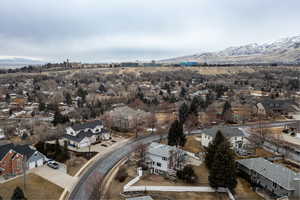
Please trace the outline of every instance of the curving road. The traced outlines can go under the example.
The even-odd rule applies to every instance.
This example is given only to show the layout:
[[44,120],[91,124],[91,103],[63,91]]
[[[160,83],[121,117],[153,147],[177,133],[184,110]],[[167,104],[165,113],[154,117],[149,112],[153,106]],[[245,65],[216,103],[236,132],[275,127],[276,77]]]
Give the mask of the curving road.
[[[74,187],[72,191],[69,196],[69,200],[83,200],[90,199],[94,188],[97,183],[97,179],[103,180],[105,176],[109,171],[112,168],[122,159],[127,156],[134,151],[137,146],[141,144],[147,144],[160,139],[162,137],[159,135],[152,135],[141,138],[135,140],[127,142],[117,149],[104,155],[89,168],[85,172],[80,178],[80,179]],[[283,125],[295,122],[296,120],[292,121],[284,121],[268,123],[264,123],[259,125],[258,124],[242,125],[234,125],[231,127],[244,128],[249,128],[249,127],[253,128],[261,126],[268,127],[283,126]],[[201,133],[201,129],[195,130],[191,132],[192,135]],[[166,138],[166,135],[162,136]]]
[[101,178],[103,179],[110,169],[115,165],[123,158],[127,156],[134,151],[137,146],[141,144],[147,144],[160,139],[161,136],[157,135],[152,135],[145,137],[126,143],[113,152],[108,153],[103,156],[91,167],[80,177],[80,179],[73,189],[69,196],[69,200],[83,200],[90,199],[95,185],[97,180],[95,180]]

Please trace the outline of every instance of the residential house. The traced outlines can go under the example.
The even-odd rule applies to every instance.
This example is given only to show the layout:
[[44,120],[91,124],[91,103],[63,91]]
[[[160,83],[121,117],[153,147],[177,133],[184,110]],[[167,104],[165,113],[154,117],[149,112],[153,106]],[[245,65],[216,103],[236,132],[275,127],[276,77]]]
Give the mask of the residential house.
[[77,148],[86,147],[92,145],[92,144],[102,140],[106,140],[110,138],[110,135],[108,130],[104,128],[103,122],[99,120],[88,122],[81,124],[76,124],[70,127],[67,127],[64,136],[65,142],[66,140],[68,144]]
[[291,100],[273,99],[266,99],[262,101],[258,103],[257,102],[258,111],[259,113],[274,114],[290,115],[292,113],[299,111],[298,104]]
[[32,147],[28,145],[15,145],[11,143],[9,144],[5,144],[0,146],[0,176],[3,175],[15,175],[23,173],[23,168],[30,169],[37,167],[42,166],[46,160],[46,157],[41,153]]
[[145,156],[146,163],[151,173],[156,174],[165,174],[172,175],[176,174],[177,169],[178,170],[182,170],[185,165],[186,157],[187,156],[186,152],[174,146],[171,146],[154,142],[152,142],[148,147],[146,151]]
[[300,122],[296,122],[292,123],[284,125],[284,132],[289,133],[290,133],[296,136],[296,134],[300,134]]
[[3,139],[7,138],[6,137],[4,133],[4,130],[0,128],[0,140]]
[[247,141],[243,132],[243,131],[238,128],[226,127],[212,127],[214,128],[205,129],[201,131],[201,145],[205,147],[208,147],[216,135],[218,131],[222,131],[221,132],[225,138],[226,137],[230,143],[233,149],[237,150],[247,144]]
[[284,167],[285,166],[279,164],[273,163],[263,158],[252,158],[248,159],[242,159],[237,161],[237,167],[241,174],[243,174],[253,184],[255,184],[263,188],[267,191],[279,197],[287,196],[290,197],[300,197],[300,173],[297,173],[288,168]]
[[148,113],[142,110],[136,110],[131,108],[127,106],[122,106],[124,107],[117,107],[111,111],[109,113],[110,117],[112,120],[112,126],[117,129],[126,131],[132,129],[138,125],[138,124],[142,124],[143,121],[148,119],[146,118],[150,116],[150,113]]

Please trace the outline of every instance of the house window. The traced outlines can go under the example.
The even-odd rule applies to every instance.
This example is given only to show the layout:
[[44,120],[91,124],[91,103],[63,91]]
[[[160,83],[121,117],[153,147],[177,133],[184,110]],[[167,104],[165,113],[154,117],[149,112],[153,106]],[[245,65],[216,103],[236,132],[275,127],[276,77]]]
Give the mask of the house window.
[[273,187],[276,188],[277,186],[277,184],[273,182]]
[[161,167],[161,163],[157,162],[157,166],[160,167]]
[[162,157],[162,160],[167,161],[167,158],[166,157]]
[[152,162],[153,165],[155,165],[155,162]]

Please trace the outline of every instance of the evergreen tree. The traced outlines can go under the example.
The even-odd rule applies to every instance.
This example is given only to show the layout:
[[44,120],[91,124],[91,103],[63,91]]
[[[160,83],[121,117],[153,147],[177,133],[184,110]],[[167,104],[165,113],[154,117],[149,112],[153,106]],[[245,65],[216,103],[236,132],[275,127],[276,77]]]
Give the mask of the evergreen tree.
[[187,182],[188,183],[194,183],[196,182],[198,178],[193,169],[191,165],[186,165],[188,166],[185,166],[183,170],[178,170],[176,174],[178,178]]
[[39,111],[43,111],[46,110],[46,106],[44,102],[40,102],[39,107]]
[[8,103],[9,105],[11,98],[9,94],[6,94],[5,99],[6,103]]
[[55,127],[57,124],[63,124],[69,122],[69,120],[68,116],[65,116],[63,115],[57,110],[54,115],[54,118],[52,122]]
[[209,182],[210,186],[216,189],[219,187],[223,187],[227,188],[232,191],[233,191],[237,184],[236,175],[236,169],[235,164],[234,155],[230,147],[230,145],[228,141],[224,141],[223,143],[219,145],[215,153],[214,159],[210,170],[209,171]]
[[168,144],[172,146],[182,146],[182,148],[185,144],[186,140],[185,136],[183,132],[183,124],[177,120],[175,120],[171,125],[170,130],[169,128],[168,139]]
[[231,106],[230,102],[226,101],[224,105],[223,106],[222,116],[229,110],[231,110]]
[[185,122],[187,118],[189,113],[189,109],[187,104],[185,102],[182,104],[181,105],[179,109],[179,120],[182,124],[183,123]]
[[72,105],[72,99],[71,94],[67,92],[65,95],[65,100],[67,105]]
[[217,131],[216,135],[215,137],[209,145],[207,149],[207,152],[205,158],[205,163],[208,169],[210,169],[214,160],[214,155],[215,157],[216,150],[220,144],[224,142],[226,139],[221,132],[222,131]]
[[86,99],[86,97],[88,94],[88,92],[80,87],[77,91],[77,95],[82,98],[81,99],[84,103]]
[[233,122],[233,112],[231,108],[232,108],[230,103],[227,101],[226,101],[223,107],[222,116],[223,120],[226,122]]
[[181,86],[180,97],[185,97],[185,96],[187,92],[186,88],[182,87]]
[[189,111],[189,113],[193,114],[198,115],[199,100],[199,97],[197,96],[195,96],[192,100]]
[[22,189],[20,187],[16,187],[11,198],[11,200],[26,200],[26,198],[24,194]]

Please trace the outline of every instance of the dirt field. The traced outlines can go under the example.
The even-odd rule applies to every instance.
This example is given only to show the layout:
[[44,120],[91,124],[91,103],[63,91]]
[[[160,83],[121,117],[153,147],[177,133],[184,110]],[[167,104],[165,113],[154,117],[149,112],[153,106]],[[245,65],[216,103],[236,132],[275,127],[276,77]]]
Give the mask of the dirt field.
[[78,157],[73,159],[67,162],[67,173],[72,176],[74,176],[80,169],[88,160],[82,157]]
[[240,178],[238,178],[238,182],[237,186],[235,190],[236,194],[236,199],[253,200],[263,200],[263,198],[258,195],[258,194],[251,190],[250,184],[245,180]]
[[250,68],[246,67],[229,67],[231,68],[225,67],[179,67],[140,67],[138,68],[125,68],[119,71],[119,73],[133,73],[131,72],[137,73],[146,72],[151,73],[161,71],[168,71],[183,70],[187,70],[196,71],[201,74],[209,75],[224,74],[233,74],[243,72],[254,72],[254,70]]
[[106,199],[113,200],[118,200],[122,199],[120,195],[120,194],[123,190],[123,186],[126,184],[131,180],[137,176],[136,170],[135,167],[129,167],[125,165],[125,166],[127,169],[128,177],[126,179],[123,183],[121,183],[117,180],[113,179],[109,187],[105,196]]
[[187,141],[183,149],[183,150],[188,151],[194,153],[202,152],[205,150],[201,147],[200,142],[200,141],[196,139],[200,137],[194,136],[188,136],[187,139]]
[[13,193],[14,189],[18,186],[22,189],[25,195],[28,200],[55,200],[59,199],[60,196],[63,191],[63,189],[56,185],[51,183],[44,179],[36,175],[32,174],[28,174],[26,177],[26,190],[24,190],[23,183],[23,177],[19,177],[15,179],[0,185],[0,197],[1,195],[4,200],[10,199]]
[[[161,200],[163,196],[164,197],[176,200],[229,200],[227,194],[223,193],[207,193],[185,192],[156,192],[155,194],[154,192],[152,198],[155,200]],[[151,195],[152,194],[151,192],[147,192],[147,195]],[[157,196],[158,195],[160,196]]]

